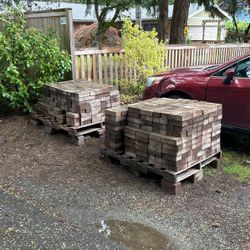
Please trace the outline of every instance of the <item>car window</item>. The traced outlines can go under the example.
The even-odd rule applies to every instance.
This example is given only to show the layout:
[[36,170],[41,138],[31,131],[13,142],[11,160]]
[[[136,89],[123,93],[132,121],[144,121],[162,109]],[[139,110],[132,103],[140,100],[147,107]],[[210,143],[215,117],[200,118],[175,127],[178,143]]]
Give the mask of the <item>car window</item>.
[[225,77],[226,75],[226,73],[228,69],[233,69],[234,71],[237,65],[237,63],[233,64],[235,65],[231,65],[226,68],[222,69],[219,71],[216,72],[216,74],[215,72],[213,76],[218,76]]
[[248,78],[250,78],[250,58],[249,58],[245,60],[234,64],[229,66],[214,73],[213,76],[217,76],[224,77],[226,76],[226,73],[228,69],[233,69],[235,72],[235,77]]
[[250,78],[250,58],[247,59],[243,61],[238,64],[235,70],[235,74],[234,72],[235,77],[248,78]]
[[220,65],[218,64],[210,66],[204,68],[203,71],[208,71],[213,70]]

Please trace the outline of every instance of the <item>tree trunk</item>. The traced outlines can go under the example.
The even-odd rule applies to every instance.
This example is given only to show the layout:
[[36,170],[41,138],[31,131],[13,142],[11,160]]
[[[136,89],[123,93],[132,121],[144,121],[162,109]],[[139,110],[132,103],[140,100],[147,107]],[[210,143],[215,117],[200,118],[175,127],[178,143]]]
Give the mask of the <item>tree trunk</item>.
[[101,48],[102,33],[103,33],[102,29],[101,24],[99,21],[97,24],[97,28],[95,37],[93,43],[95,47]]
[[136,5],[136,24],[141,28],[142,28],[142,24],[141,9],[141,5],[142,4],[138,3]]
[[248,36],[250,29],[250,23],[249,23],[247,28],[244,33],[244,42],[247,43],[248,43]]
[[236,33],[239,43],[241,43],[241,38],[239,32],[238,26],[235,15],[232,16],[234,17],[232,17],[236,32]]
[[190,4],[190,0],[175,0],[174,5],[173,14],[171,22],[170,41],[169,43],[172,44],[183,44],[185,41],[184,33],[184,29],[187,24],[189,8]]
[[169,39],[168,24],[168,0],[160,0],[159,3],[159,37],[161,41],[165,42],[168,37]]

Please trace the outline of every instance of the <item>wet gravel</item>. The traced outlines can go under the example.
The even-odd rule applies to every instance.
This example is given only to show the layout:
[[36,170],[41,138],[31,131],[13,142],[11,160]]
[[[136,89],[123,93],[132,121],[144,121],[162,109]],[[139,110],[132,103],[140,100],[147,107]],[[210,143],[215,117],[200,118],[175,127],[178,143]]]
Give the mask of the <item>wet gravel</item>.
[[212,176],[207,176],[200,182],[195,184],[185,183],[182,194],[178,196],[169,195],[150,179],[139,179],[118,166],[102,161],[99,153],[102,139],[94,138],[87,139],[85,146],[75,147],[66,136],[61,134],[51,135],[46,134],[41,127],[30,124],[27,116],[12,115],[0,118],[0,249],[129,249],[121,242],[112,240],[100,233],[98,229],[102,220],[125,221],[143,224],[156,230],[167,237],[175,245],[176,249],[250,249],[250,186],[233,179],[219,170],[217,174]]

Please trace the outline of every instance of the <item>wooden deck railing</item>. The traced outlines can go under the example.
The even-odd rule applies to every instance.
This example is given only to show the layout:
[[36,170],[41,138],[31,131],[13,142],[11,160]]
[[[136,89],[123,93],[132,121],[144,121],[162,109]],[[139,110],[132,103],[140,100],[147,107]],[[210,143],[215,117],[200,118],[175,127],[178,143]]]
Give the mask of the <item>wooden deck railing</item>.
[[[122,63],[114,59],[115,55],[123,55],[125,50],[110,49],[112,50],[85,49],[87,50],[75,51],[75,59],[76,79],[92,80],[96,82],[110,84],[118,84],[119,80],[123,79],[127,81],[127,80],[136,78],[136,73],[134,69],[128,69],[125,58]],[[171,69],[194,66],[207,65],[216,63],[223,63],[233,58],[244,54],[250,51],[250,44],[236,44],[232,45],[224,44],[222,45],[210,45],[188,46],[171,45],[166,48],[166,58],[163,63],[166,69]]]

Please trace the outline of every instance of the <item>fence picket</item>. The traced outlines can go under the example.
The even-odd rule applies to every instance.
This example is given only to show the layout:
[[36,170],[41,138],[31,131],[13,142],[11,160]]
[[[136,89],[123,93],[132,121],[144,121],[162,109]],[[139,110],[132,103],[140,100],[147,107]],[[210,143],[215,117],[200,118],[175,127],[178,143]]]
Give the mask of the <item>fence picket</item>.
[[90,55],[87,55],[87,73],[88,71],[87,76],[88,81],[92,80],[91,79],[91,59]]
[[102,75],[103,77],[102,70],[102,55],[100,54],[96,55],[98,56],[98,69],[99,79],[99,83],[103,83],[103,79]]
[[110,69],[109,74],[110,72],[110,84],[112,84],[113,86],[114,82],[114,78],[113,63],[113,55],[112,52],[109,56],[109,61]]
[[82,55],[80,57],[81,73],[81,79],[85,79],[85,62],[84,61],[85,57],[86,56]]
[[103,58],[104,60],[104,84],[108,84],[108,70],[107,57],[107,53],[105,53]]
[[96,59],[96,55],[93,55],[93,78],[94,82],[97,82],[97,66]]
[[[94,49],[87,49],[79,51],[75,51],[75,71],[76,79],[93,80],[100,83],[114,84],[118,85],[118,82],[123,79],[126,81],[136,79],[137,72],[132,68],[128,68],[125,58],[119,62],[115,61],[114,58],[117,55],[124,55],[124,50],[112,49],[106,49],[102,50]],[[166,49],[166,54],[163,60],[164,68],[173,69],[180,67],[186,67],[204,65],[216,63],[223,63],[233,58],[244,54],[250,51],[250,44],[237,44],[233,45],[229,44],[217,45],[212,44],[210,45],[197,45],[193,46],[187,45],[169,45]]]
[[117,87],[119,83],[118,70],[118,63],[119,62],[115,61],[115,84]]
[[79,70],[78,57],[75,57],[75,72],[76,80],[80,79],[79,78]]

